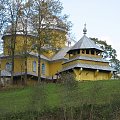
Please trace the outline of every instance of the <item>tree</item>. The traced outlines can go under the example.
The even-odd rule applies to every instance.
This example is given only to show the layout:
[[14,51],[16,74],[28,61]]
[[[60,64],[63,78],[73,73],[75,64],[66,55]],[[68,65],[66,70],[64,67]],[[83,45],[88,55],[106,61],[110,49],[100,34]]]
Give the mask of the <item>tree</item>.
[[14,67],[14,60],[15,48],[15,44],[16,34],[17,30],[16,32],[18,18],[20,17],[20,12],[21,4],[22,0],[4,0],[0,1],[2,2],[0,5],[0,29],[4,31],[5,31],[6,28],[9,30],[3,33],[6,34],[11,34],[10,43],[9,48],[10,46],[11,58],[12,67],[11,74],[11,83],[13,83]]
[[[38,54],[38,82],[42,81],[41,80],[40,67],[41,59],[40,55],[45,51],[52,50],[50,51],[55,51],[62,47],[58,44],[66,41],[66,37],[65,35],[71,26],[70,22],[67,21],[68,16],[67,15],[63,15],[62,17],[61,13],[63,8],[62,5],[59,0],[26,0],[28,1],[22,0],[3,0],[4,2],[3,7],[0,6],[0,7],[0,13],[4,13],[2,14],[3,18],[3,21],[0,21],[0,23],[1,25],[4,20],[5,25],[4,23],[5,27],[2,29],[5,31],[4,34],[8,34],[12,37],[10,37],[8,42],[9,42],[5,47],[9,48],[8,49],[8,55],[12,56],[11,57],[12,68],[11,73],[11,80],[13,84],[14,66],[14,60],[16,52],[16,41],[18,32],[22,32],[22,33],[25,37],[24,42],[24,46],[23,44],[24,50],[21,52],[23,52],[24,58],[25,74],[24,81],[27,80],[27,62],[28,48],[31,52],[31,48],[33,48]],[[34,34],[34,41],[32,45],[28,47],[28,39],[29,29],[32,29],[31,33]],[[57,30],[61,30],[64,35],[56,32]],[[22,30],[18,28],[21,27],[22,24]],[[31,25],[31,28],[29,28],[29,25]],[[5,11],[3,12],[1,12],[1,11]]]
[[10,45],[8,46],[10,49],[10,53],[12,66],[11,75],[11,83],[13,83],[14,69],[14,65],[15,49],[16,35],[17,31],[18,19],[21,15],[21,6],[22,0],[4,0],[3,4],[2,5],[4,6],[4,10],[3,14],[4,18],[3,20],[4,24],[5,25],[7,26],[6,29],[4,25],[4,29],[3,27],[4,30],[7,29],[4,33],[5,34],[10,34],[11,36],[11,38],[9,40]]
[[69,28],[67,20],[67,16],[65,16],[61,17],[61,12],[63,8],[59,0],[36,0],[32,1],[33,4],[32,8],[33,13],[31,18],[34,30],[36,36],[35,47],[37,51],[38,55],[38,82],[42,81],[41,80],[41,73],[40,69],[41,58],[40,56],[44,50],[46,50],[47,46],[49,49],[49,50],[55,48],[56,51],[58,49],[58,45],[57,48],[54,44],[57,37],[59,37],[60,38],[59,41],[63,39],[60,39],[62,38],[60,34],[55,34],[54,30],[59,27],[59,28],[64,29],[65,32],[67,32],[68,28]]
[[112,47],[112,46],[107,44],[107,42],[102,40],[98,40],[98,38],[91,38],[94,42],[100,46],[104,51],[102,55],[103,55],[103,58],[105,58],[109,60],[110,61],[110,65],[114,68],[117,70],[115,71],[120,71],[120,62],[117,58],[117,54],[115,49],[113,48]]
[[30,19],[31,11],[31,7],[32,5],[31,0],[28,0],[28,1],[22,4],[21,13],[21,18],[18,18],[22,21],[20,21],[22,25],[23,31],[22,31],[24,36],[25,36],[23,48],[24,48],[24,53],[23,51],[24,59],[24,67],[25,65],[24,69],[25,71],[24,78],[24,84],[26,84],[27,76],[27,62],[28,50],[31,48],[28,48],[28,34],[31,34],[29,29],[30,25]]

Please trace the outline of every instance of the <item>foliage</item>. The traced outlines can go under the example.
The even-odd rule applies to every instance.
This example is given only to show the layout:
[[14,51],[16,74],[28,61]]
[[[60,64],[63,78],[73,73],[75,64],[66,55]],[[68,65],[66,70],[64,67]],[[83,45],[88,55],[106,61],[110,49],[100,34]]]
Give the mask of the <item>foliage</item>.
[[[1,2],[0,0],[1,5],[0,6],[0,28],[1,32],[3,30],[5,35],[8,34],[12,36],[5,42],[8,43],[4,47],[4,49],[7,48],[8,52],[7,54],[11,56],[12,67],[11,74],[11,78],[13,83],[14,65],[14,59],[16,54],[18,54],[22,53],[25,59],[24,62],[25,70],[25,74],[24,83],[27,78],[27,58],[28,52],[30,52],[34,49],[38,54],[38,81],[40,81],[41,77],[40,64],[41,60],[40,55],[44,53],[42,52],[49,51],[56,52],[59,48],[63,47],[63,46],[66,41],[66,35],[69,30],[70,30],[71,24],[72,23],[67,20],[68,16],[66,15],[62,15],[62,11],[63,7],[60,1],[58,0],[26,0],[28,1],[20,0],[2,0]],[[17,34],[22,34],[24,37],[24,42],[21,40],[22,47],[17,52],[17,40],[18,42]],[[29,39],[30,35],[31,36],[33,37]]]
[[113,46],[112,45],[108,45],[106,41],[100,40],[97,39],[99,38],[90,38],[94,41],[95,41],[96,44],[100,45],[100,47],[104,50],[103,54],[103,58],[108,58],[106,59],[110,60],[110,65],[116,69],[118,71],[120,71],[120,60],[117,59],[117,54],[115,49],[111,47]]

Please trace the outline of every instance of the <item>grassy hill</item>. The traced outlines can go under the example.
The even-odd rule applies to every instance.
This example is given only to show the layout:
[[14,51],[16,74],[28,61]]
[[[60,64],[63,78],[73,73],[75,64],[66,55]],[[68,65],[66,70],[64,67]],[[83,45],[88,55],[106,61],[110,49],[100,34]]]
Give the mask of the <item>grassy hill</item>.
[[[100,106],[106,106],[115,105],[116,108],[113,110],[120,109],[120,105],[119,107],[120,101],[120,80],[111,80],[107,81],[92,81],[80,82],[72,84],[59,84],[45,83],[41,85],[37,86],[26,87],[18,88],[13,88],[8,90],[4,90],[0,91],[0,116],[2,119],[6,119],[5,116],[11,116],[9,115],[14,114],[13,116],[20,113],[22,114],[29,111],[36,111],[40,114],[43,113],[47,113],[47,111],[57,111],[59,108],[64,113],[66,109],[73,108],[73,109],[80,108],[84,106],[87,106],[89,110],[88,109],[89,113],[91,109],[91,105],[94,106],[98,106],[94,108],[96,108]],[[23,118],[19,119],[22,120]],[[119,111],[116,112],[120,112],[120,110]],[[75,109],[74,111],[75,114]]]

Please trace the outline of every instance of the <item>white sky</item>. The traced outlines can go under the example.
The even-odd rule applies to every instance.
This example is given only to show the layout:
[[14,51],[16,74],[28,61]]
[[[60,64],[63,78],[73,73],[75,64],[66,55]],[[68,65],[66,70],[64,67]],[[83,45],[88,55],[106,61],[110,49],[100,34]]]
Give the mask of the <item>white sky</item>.
[[120,0],[60,0],[63,4],[64,9],[63,12],[64,13],[70,15],[69,20],[73,23],[72,32],[75,36],[77,41],[81,38],[83,34],[83,30],[84,24],[85,22],[87,25],[87,36],[97,38],[102,40],[106,40],[107,43],[111,45],[112,45],[113,48],[116,49],[118,57],[117,57],[120,61]]

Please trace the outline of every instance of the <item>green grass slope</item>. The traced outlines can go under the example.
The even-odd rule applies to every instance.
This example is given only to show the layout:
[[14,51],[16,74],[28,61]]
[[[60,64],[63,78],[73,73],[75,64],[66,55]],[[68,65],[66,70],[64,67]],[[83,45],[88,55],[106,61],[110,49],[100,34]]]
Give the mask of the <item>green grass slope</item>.
[[0,114],[3,114],[11,112],[23,112],[27,110],[36,110],[40,111],[44,108],[46,107],[51,109],[53,108],[65,106],[71,106],[75,107],[76,106],[80,106],[84,104],[89,104],[102,105],[112,103],[113,101],[118,102],[120,103],[120,80],[110,80],[108,81],[92,81],[80,82],[75,86],[66,86],[63,84],[51,84],[53,83],[44,84],[41,86],[36,86],[21,88],[14,89],[2,91],[0,91]]

